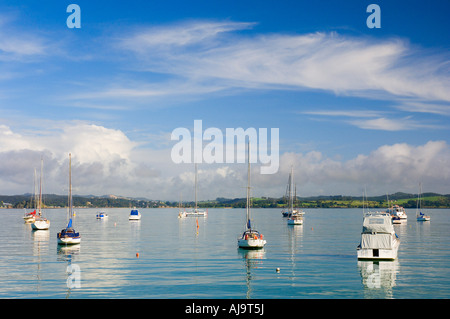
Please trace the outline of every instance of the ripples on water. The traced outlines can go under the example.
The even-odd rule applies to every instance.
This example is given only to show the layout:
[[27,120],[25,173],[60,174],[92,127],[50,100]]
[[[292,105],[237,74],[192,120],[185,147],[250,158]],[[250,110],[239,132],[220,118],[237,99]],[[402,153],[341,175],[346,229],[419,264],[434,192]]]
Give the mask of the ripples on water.
[[[66,226],[66,209],[49,209],[44,213],[51,221],[50,231],[34,231],[22,221],[23,210],[0,210],[0,243],[0,298],[313,298],[450,298],[450,274],[449,270],[450,240],[448,233],[450,221],[450,210],[430,210],[431,222],[417,223],[414,210],[408,211],[408,223],[394,226],[401,240],[398,259],[393,262],[357,262],[356,249],[360,239],[362,214],[360,209],[311,209],[306,211],[305,222],[303,226],[288,226],[279,209],[257,209],[253,211],[254,223],[267,239],[267,244],[263,251],[244,251],[237,248],[237,238],[243,230],[245,210],[239,209],[209,209],[208,218],[199,218],[198,232],[195,218],[177,219],[178,209],[141,209],[142,221],[128,221],[129,209],[105,209],[109,216],[108,220],[96,220],[96,209],[78,209],[74,224],[82,236],[82,244],[71,247],[58,247],[55,234]],[[75,286],[75,275],[66,273],[69,265],[79,266],[79,287]]]

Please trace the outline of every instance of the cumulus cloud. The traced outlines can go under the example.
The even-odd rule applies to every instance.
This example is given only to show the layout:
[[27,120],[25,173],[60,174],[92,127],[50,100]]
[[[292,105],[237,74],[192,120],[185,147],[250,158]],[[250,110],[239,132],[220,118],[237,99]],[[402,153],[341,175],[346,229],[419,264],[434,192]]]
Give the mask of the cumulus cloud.
[[[62,194],[67,191],[68,153],[72,152],[73,185],[75,193],[100,195],[111,194],[177,201],[182,196],[184,200],[192,200],[194,196],[194,166],[190,164],[174,164],[170,157],[171,148],[156,150],[142,147],[139,143],[132,141],[121,131],[79,122],[66,122],[64,126],[49,127],[36,134],[27,131],[19,133],[4,125],[0,127],[0,194],[19,194],[32,191],[33,168],[39,169],[40,158],[44,158],[44,192]],[[365,186],[369,194],[381,194],[398,191],[416,192],[418,183],[422,182],[426,191],[447,193],[450,180],[450,146],[444,141],[430,141],[422,145],[412,145],[404,143],[382,146],[367,154],[361,154],[345,161],[330,158],[318,151],[303,153],[287,152],[280,155],[280,170],[274,175],[260,175],[260,164],[252,164],[252,192],[254,196],[283,196],[291,166],[293,166],[299,196],[326,194],[360,195]],[[245,197],[247,164],[199,164],[198,193],[200,199],[214,199],[218,197]]]
[[[297,153],[284,153],[280,159],[280,174],[285,176],[286,182],[291,165],[294,165],[298,193],[306,195],[329,194],[345,194],[360,195],[366,185],[369,194],[380,195],[389,192],[404,191],[416,193],[419,181],[430,187],[429,191],[448,193],[448,187],[450,180],[450,146],[444,141],[430,141],[425,144],[416,146],[403,143],[382,146],[368,154],[361,154],[352,159],[345,161],[340,161],[325,157],[321,152],[313,151],[305,154]],[[268,185],[268,180],[264,180],[264,176],[258,176],[262,184]],[[272,178],[272,180],[281,180]]]
[[72,152],[72,165],[74,173],[74,190],[82,194],[94,193],[100,195],[99,191],[106,191],[125,192],[133,184],[133,180],[141,174],[143,164],[133,161],[133,149],[137,147],[138,143],[130,141],[126,135],[121,131],[90,124],[75,122],[67,122],[63,125],[58,124],[38,131],[29,130],[25,133],[15,133],[8,127],[4,125],[0,126],[0,156],[3,160],[0,175],[2,183],[1,192],[9,194],[15,191],[27,192],[26,184],[32,184],[33,169],[40,166],[40,157],[44,159],[44,171],[47,191],[59,193],[66,189],[68,170],[68,154]]

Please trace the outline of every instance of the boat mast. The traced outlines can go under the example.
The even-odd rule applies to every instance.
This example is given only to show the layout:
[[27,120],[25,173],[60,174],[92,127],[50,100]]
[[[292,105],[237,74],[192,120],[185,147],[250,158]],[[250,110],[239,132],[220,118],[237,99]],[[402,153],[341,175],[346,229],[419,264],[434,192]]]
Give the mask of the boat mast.
[[40,175],[39,188],[39,192],[38,209],[39,215],[41,218],[42,198],[42,190],[43,166],[43,160],[41,156],[41,166]]
[[73,203],[72,202],[72,191],[71,174],[71,153],[69,153],[69,197],[68,201],[69,207],[69,216],[70,220],[71,220],[73,216],[72,207]]
[[249,224],[250,218],[250,143],[248,143],[248,176],[247,195],[247,208],[246,212],[247,216],[247,228],[251,230],[251,227],[249,227],[250,223]]
[[294,183],[293,178],[294,180],[293,171],[293,166],[291,166],[291,171],[290,184],[289,203],[291,214],[293,210],[293,187]]
[[198,173],[197,163],[195,163],[195,208],[194,212],[197,212],[197,171]]
[[420,181],[419,184],[419,190],[417,204],[416,212],[416,216],[419,216],[419,212],[421,208],[421,197],[422,189]]
[[36,168],[34,168],[34,193],[33,197],[34,201],[34,205],[35,210],[38,209],[38,198],[37,185],[37,181]]

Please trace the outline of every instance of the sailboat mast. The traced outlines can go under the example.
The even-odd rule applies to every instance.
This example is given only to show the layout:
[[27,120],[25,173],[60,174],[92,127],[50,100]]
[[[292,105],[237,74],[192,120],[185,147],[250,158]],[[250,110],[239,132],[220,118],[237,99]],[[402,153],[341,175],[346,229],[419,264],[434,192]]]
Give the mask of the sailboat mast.
[[35,210],[38,209],[38,200],[37,185],[37,181],[36,168],[34,168],[34,196],[33,194],[34,200],[34,206]]
[[421,197],[422,189],[420,181],[419,183],[419,190],[417,204],[416,212],[416,216],[418,216],[421,208]]
[[41,217],[42,199],[42,181],[43,175],[43,161],[41,157],[41,165],[40,176],[39,189],[39,193],[38,208],[39,216]]
[[291,166],[291,172],[290,185],[289,202],[289,206],[292,213],[293,210],[293,187],[294,183],[293,178],[294,180],[293,171],[293,166]]
[[195,163],[195,213],[197,210],[197,176],[198,172],[197,163]]
[[250,143],[248,143],[248,177],[247,194],[247,212],[246,210],[247,218],[247,226],[248,228],[250,217]]
[[72,202],[72,191],[71,174],[71,153],[69,153],[69,200],[69,217],[71,220],[73,216],[72,207],[73,203]]

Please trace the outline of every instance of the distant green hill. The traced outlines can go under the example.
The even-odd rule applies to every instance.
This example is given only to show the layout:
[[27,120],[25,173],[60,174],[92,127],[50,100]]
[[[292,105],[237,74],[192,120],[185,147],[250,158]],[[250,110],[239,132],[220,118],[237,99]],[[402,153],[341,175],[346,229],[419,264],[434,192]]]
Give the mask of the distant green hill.
[[[165,207],[177,207],[179,203],[176,201],[170,201],[150,200],[143,198],[129,198],[111,195],[98,196],[90,195],[85,196],[73,196],[74,206],[79,207],[148,207],[152,208]],[[309,208],[353,208],[362,207],[362,196],[352,196],[336,195],[324,196],[301,197],[297,197],[296,207]],[[208,207],[212,208],[217,207],[244,208],[246,204],[246,198],[234,198],[232,199],[220,197],[214,200],[200,201],[197,206],[205,208]],[[24,194],[22,195],[0,195],[0,207],[27,208],[31,208],[31,194]],[[427,208],[450,208],[450,194],[444,195],[433,193],[423,193],[423,206]],[[278,198],[264,197],[259,198],[252,198],[252,206],[256,208],[279,208],[286,207],[288,201],[283,197]],[[397,204],[407,208],[415,208],[417,205],[417,194],[411,194],[398,192],[393,194],[388,195],[391,204]],[[67,207],[67,196],[51,194],[43,195],[45,207]],[[387,207],[387,195],[381,195],[379,196],[369,196],[364,204],[369,207]],[[183,206],[187,207],[195,205],[192,202],[184,202]]]

